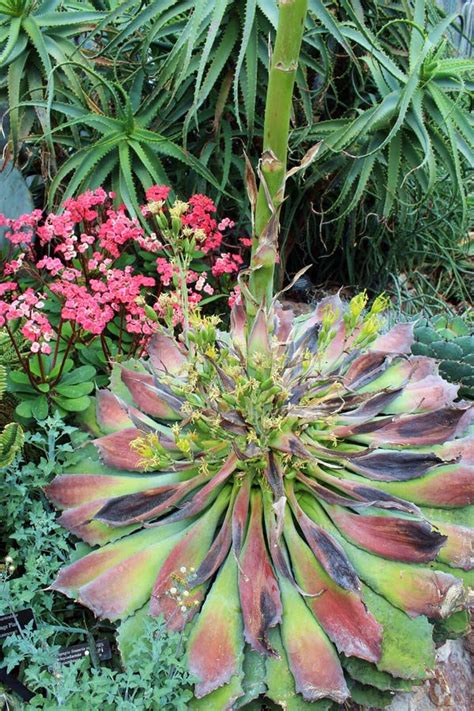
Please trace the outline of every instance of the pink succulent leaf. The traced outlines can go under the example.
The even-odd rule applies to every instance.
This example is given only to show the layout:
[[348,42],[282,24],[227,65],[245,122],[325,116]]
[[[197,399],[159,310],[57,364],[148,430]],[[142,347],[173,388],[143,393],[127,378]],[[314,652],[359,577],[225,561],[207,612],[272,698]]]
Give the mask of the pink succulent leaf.
[[295,527],[289,518],[285,532],[285,538],[287,542],[292,563],[299,585],[313,595],[306,600],[321,625],[338,650],[348,656],[355,656],[375,663],[379,661],[381,655],[383,628],[375,619],[364,604],[359,593],[337,584],[331,571],[325,572],[324,565],[318,563],[310,548],[297,533]]
[[103,460],[106,465],[120,469],[135,471],[143,471],[143,467],[140,456],[130,445],[141,436],[141,431],[134,427],[130,427],[110,434],[95,440],[94,443],[97,446]]
[[[325,698],[329,698],[341,704],[348,698],[349,694],[337,653],[316,619],[296,590],[286,578],[280,578],[280,585],[283,605],[285,612],[281,626],[283,643],[287,654],[289,666],[294,677],[296,690],[302,695],[305,700],[313,702]],[[313,663],[316,658],[318,663]]]
[[109,390],[98,390],[96,394],[96,412],[97,422],[101,430],[106,434],[125,429],[130,428],[133,424],[129,417],[126,405],[115,395]]
[[159,388],[155,386],[155,379],[152,374],[134,371],[126,368],[122,368],[122,379],[129,391],[135,404],[146,414],[162,420],[174,420],[181,419],[179,412],[182,402],[164,389],[163,387]]
[[333,506],[328,509],[332,520],[346,538],[360,547],[385,558],[407,562],[424,563],[431,561],[437,556],[441,548],[446,542],[447,538],[439,533],[427,522],[412,520],[385,515],[375,515],[375,511],[365,516],[351,512],[340,507]]
[[195,686],[195,694],[198,699],[229,683],[234,675],[242,676],[243,650],[243,641],[242,618],[239,603],[237,585],[237,565],[233,556],[229,554],[209,592],[201,613],[192,628],[188,644],[188,660],[190,672],[199,679]]
[[[291,488],[289,496],[297,521],[314,556],[332,580],[345,590],[356,592],[360,591],[360,581],[342,546],[323,528],[311,520],[302,510]],[[291,521],[288,521],[288,514],[286,525],[291,527]]]
[[354,455],[346,460],[346,467],[370,479],[384,481],[401,481],[419,478],[435,467],[442,463],[442,459],[434,454],[410,451],[377,449],[360,455]]
[[282,609],[279,588],[269,558],[264,537],[262,521],[263,509],[260,493],[255,493],[252,497],[251,515],[245,543],[239,558],[239,582],[240,600],[244,623],[244,632],[246,641],[258,652],[265,655],[277,655],[268,640],[268,630],[281,622]]
[[[210,548],[218,521],[229,499],[229,491],[224,491],[209,510],[195,523],[189,528],[170,553],[161,567],[153,587],[150,609],[151,614],[155,616],[163,614],[170,628],[177,630],[182,628],[196,613],[198,608],[204,597],[204,585],[195,586],[193,576],[205,558]],[[180,590],[190,592],[182,604],[178,602]],[[178,590],[176,594],[172,592],[177,586]]]
[[380,351],[385,353],[402,354],[410,354],[412,345],[414,341],[414,323],[402,323],[394,326],[386,333],[376,338],[369,347],[374,351]]
[[181,348],[172,337],[161,333],[156,333],[151,339],[148,346],[148,352],[152,366],[155,370],[170,373],[180,373],[187,360],[186,355]]

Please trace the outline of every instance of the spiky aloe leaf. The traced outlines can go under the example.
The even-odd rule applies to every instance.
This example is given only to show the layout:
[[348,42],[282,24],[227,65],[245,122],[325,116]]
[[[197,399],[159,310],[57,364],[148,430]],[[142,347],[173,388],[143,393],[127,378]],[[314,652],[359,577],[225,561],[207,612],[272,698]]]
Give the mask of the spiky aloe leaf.
[[433,622],[449,631],[465,605],[464,579],[468,585],[474,562],[469,554],[472,536],[473,470],[472,408],[439,375],[433,359],[409,355],[413,329],[403,324],[378,337],[380,301],[368,314],[358,296],[346,307],[337,297],[324,300],[311,315],[296,319],[277,305],[268,313],[261,307],[249,330],[242,305],[233,309],[230,332],[217,332],[215,320],[193,316],[188,348],[164,335],[152,344],[148,361],[120,365],[112,377],[111,389],[97,395],[97,427],[105,433],[94,441],[103,463],[88,456],[71,471],[59,475],[45,491],[62,510],[61,523],[99,548],[61,571],[53,587],[82,601],[103,618],[126,618],[127,640],[140,629],[133,615],[163,615],[170,629],[189,628],[187,659],[197,682],[192,709],[235,709],[262,693],[286,709],[327,709],[352,695],[385,702],[393,691],[425,679],[434,662]]

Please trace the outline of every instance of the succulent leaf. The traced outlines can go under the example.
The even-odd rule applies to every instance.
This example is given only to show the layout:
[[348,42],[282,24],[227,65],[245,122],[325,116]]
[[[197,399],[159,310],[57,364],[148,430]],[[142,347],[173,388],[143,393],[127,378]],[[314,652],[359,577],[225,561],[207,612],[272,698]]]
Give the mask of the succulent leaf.
[[205,696],[225,684],[229,683],[234,676],[242,676],[243,652],[243,640],[242,617],[239,603],[237,565],[233,555],[229,555],[209,593],[200,615],[192,629],[188,644],[188,657],[190,670],[198,679],[195,689],[197,699]]
[[458,316],[448,319],[442,316],[430,322],[422,319],[415,327],[412,348],[412,353],[430,356],[439,360],[439,370],[442,376],[451,382],[458,385],[460,396],[474,399],[474,335],[472,331],[472,323],[469,327],[468,315],[464,318]]
[[99,391],[96,398],[99,462],[86,449],[83,462],[57,477],[45,491],[62,512],[60,523],[98,548],[61,571],[53,587],[85,603],[101,617],[124,619],[121,640],[140,633],[139,621],[145,614],[162,615],[170,629],[190,627],[187,658],[197,680],[192,709],[236,710],[262,693],[286,709],[328,709],[350,697],[388,699],[393,690],[404,689],[425,678],[434,662],[433,624],[445,636],[465,609],[465,589],[472,577],[473,469],[472,408],[458,397],[457,387],[444,382],[433,359],[409,354],[413,336],[411,325],[402,324],[380,336],[379,304],[367,313],[365,294],[344,305],[338,296],[323,300],[311,315],[295,318],[277,303],[269,312],[259,307],[249,329],[243,305],[233,308],[230,332],[217,331],[215,320],[195,316],[186,346],[164,333],[153,340],[148,360],[122,364],[114,369],[110,391]]

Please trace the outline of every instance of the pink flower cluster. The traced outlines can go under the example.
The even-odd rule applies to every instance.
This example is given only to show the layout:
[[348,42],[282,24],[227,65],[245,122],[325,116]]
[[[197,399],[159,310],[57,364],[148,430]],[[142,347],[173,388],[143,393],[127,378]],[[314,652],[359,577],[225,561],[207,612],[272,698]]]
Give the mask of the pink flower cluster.
[[36,293],[31,287],[17,296],[18,285],[14,282],[8,282],[1,285],[0,294],[13,292],[13,299],[10,303],[0,299],[0,327],[7,325],[11,321],[21,319],[23,323],[21,330],[23,337],[30,342],[30,352],[48,354],[52,351],[49,343],[53,338],[55,333],[47,317],[42,311],[45,305],[45,294]]
[[224,253],[219,257],[217,258],[212,268],[212,272],[213,276],[218,277],[224,274],[231,274],[238,271],[243,263],[243,259],[240,254]]
[[103,332],[109,322],[114,319],[117,314],[123,314],[126,330],[130,333],[140,333],[150,336],[156,328],[156,324],[147,317],[144,307],[146,302],[142,294],[142,287],[155,287],[155,278],[132,274],[131,266],[124,269],[111,269],[106,272],[105,279],[90,279],[89,287],[61,280],[57,281],[51,285],[51,291],[63,300],[61,315],[64,320],[72,321],[85,330],[92,334],[99,335]]
[[10,231],[6,232],[5,236],[13,245],[29,245],[31,242],[36,228],[42,217],[42,210],[35,210],[31,213],[22,215],[18,218],[12,219],[0,214],[0,227],[8,227]]
[[[145,193],[148,203],[141,211],[151,228],[156,214],[180,216],[184,236],[194,236],[197,249],[205,255],[197,269],[190,268],[183,275],[164,245],[166,233],[157,228],[145,230],[139,220],[128,215],[125,206],[113,207],[114,194],[100,188],[66,200],[60,213],[43,216],[40,209],[14,220],[0,216],[0,225],[9,227],[6,237],[10,245],[10,253],[0,269],[0,327],[12,320],[21,319],[21,330],[33,353],[50,353],[50,341],[61,337],[61,323],[69,322],[76,340],[100,336],[112,321],[122,330],[132,335],[133,348],[142,350],[150,336],[158,328],[157,319],[172,308],[174,324],[183,320],[182,288],[185,281],[188,304],[198,304],[206,295],[213,295],[215,287],[208,279],[235,274],[244,262],[239,253],[218,253],[225,232],[235,226],[232,220],[224,218],[218,222],[215,217],[216,207],[211,199],[201,194],[193,195],[188,201],[168,208],[169,186],[154,185]],[[131,266],[137,262],[137,248],[153,255],[156,262],[156,277],[144,275]],[[7,281],[13,274],[16,281]],[[50,308],[51,300],[58,302]]]
[[203,237],[200,241],[199,247],[205,253],[218,250],[221,245],[224,231],[234,226],[234,224],[230,219],[225,218],[218,224],[216,220],[212,215],[216,212],[216,207],[213,201],[205,195],[197,194],[191,197],[188,202],[189,208],[182,217],[182,224],[202,233]]
[[[194,292],[190,291],[189,296],[190,303],[198,304],[202,297],[199,292],[204,292],[210,295],[214,294],[214,289],[207,281],[207,273],[202,273],[199,275],[196,271],[188,270],[185,275],[185,281],[187,286],[194,284]],[[177,287],[181,289],[181,277],[177,265],[173,264],[165,258],[159,256],[156,261],[157,267],[157,271],[160,276],[161,282],[164,286],[169,286],[172,282],[176,282]]]

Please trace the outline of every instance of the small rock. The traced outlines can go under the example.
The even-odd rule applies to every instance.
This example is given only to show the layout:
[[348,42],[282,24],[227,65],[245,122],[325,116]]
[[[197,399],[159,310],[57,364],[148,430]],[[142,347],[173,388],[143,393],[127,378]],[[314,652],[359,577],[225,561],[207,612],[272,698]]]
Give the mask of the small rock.
[[474,708],[473,686],[471,656],[462,639],[457,640],[448,640],[437,652],[437,661],[434,676],[412,692],[408,693],[398,694],[390,705],[386,707],[387,711],[435,711],[439,710],[470,711]]

